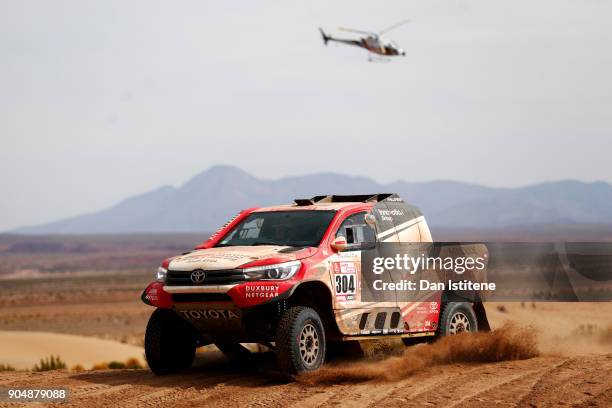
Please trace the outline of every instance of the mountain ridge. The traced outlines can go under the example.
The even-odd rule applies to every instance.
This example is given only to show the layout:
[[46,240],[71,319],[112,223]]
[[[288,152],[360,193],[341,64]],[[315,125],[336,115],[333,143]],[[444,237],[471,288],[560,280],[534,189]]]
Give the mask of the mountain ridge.
[[612,223],[612,186],[604,181],[584,182],[573,180],[550,181],[514,188],[489,187],[473,183],[466,183],[450,180],[437,180],[426,182],[411,182],[400,180],[386,184],[377,182],[367,177],[346,175],[340,173],[326,172],[272,179],[261,179],[235,166],[219,165],[200,172],[178,187],[167,185],[125,198],[109,208],[44,224],[19,228],[10,232],[29,234],[159,233],[174,232],[205,232],[215,230],[239,210],[249,207],[292,202],[296,198],[306,198],[323,194],[357,194],[383,192],[396,192],[406,200],[420,207],[431,225],[448,227],[501,228],[508,226],[592,223]]

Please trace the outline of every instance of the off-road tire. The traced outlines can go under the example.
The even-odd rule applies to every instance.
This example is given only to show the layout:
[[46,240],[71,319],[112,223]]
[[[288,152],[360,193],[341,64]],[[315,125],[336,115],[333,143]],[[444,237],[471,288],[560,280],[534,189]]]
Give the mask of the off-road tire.
[[194,359],[196,347],[196,337],[195,330],[185,321],[180,318],[174,311],[167,309],[156,309],[151,316],[148,322],[145,335],[145,354],[147,362],[152,372],[158,375],[163,375],[175,373],[190,367]]
[[297,374],[306,371],[311,371],[319,369],[325,360],[326,346],[324,326],[317,312],[309,307],[298,306],[287,309],[281,316],[277,326],[276,337],[276,356],[279,369],[286,374]]
[[464,332],[478,332],[478,323],[477,318],[471,303],[465,302],[451,302],[444,305],[441,312],[437,336],[445,336],[457,334]]

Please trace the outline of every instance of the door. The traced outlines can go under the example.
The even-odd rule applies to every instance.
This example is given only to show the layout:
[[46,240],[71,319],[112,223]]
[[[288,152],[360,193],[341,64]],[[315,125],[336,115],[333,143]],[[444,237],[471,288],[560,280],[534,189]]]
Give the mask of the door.
[[[346,334],[353,335],[361,335],[382,334],[393,332],[400,323],[400,315],[394,295],[391,300],[386,296],[379,299],[380,295],[372,290],[372,283],[368,281],[371,277],[364,277],[361,273],[361,251],[374,248],[376,243],[376,230],[365,222],[366,211],[361,211],[347,216],[335,233],[335,237],[342,236],[347,239],[347,248],[331,257],[330,273],[336,318],[341,331]],[[369,291],[368,296],[363,296],[365,291]],[[369,301],[364,301],[366,297]]]

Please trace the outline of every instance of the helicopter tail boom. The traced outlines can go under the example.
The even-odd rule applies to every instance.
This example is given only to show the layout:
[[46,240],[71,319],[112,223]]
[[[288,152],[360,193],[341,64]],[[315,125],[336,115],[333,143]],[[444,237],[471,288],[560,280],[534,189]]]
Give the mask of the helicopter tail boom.
[[319,28],[319,30],[322,36],[323,42],[324,40],[324,45],[327,45],[328,41],[332,38],[324,32],[322,28]]

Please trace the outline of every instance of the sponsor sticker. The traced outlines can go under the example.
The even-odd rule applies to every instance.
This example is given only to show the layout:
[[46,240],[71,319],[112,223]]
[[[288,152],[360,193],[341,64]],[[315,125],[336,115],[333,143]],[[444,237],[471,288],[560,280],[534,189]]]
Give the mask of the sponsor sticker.
[[151,302],[155,302],[159,300],[156,288],[152,288],[147,291],[145,298]]
[[214,320],[220,319],[224,320],[233,319],[239,319],[240,317],[237,310],[227,309],[195,309],[191,310],[180,310],[179,313],[185,318],[189,320],[216,319]]
[[180,263],[190,263],[213,264],[223,261],[238,262],[246,260],[258,259],[253,257],[249,254],[243,253],[207,253],[205,254],[191,254],[174,258],[172,262],[175,264]]
[[279,294],[279,285],[275,283],[260,283],[256,284],[247,284],[245,287],[245,298],[256,299],[267,299],[277,297]]

